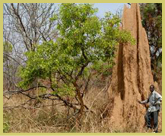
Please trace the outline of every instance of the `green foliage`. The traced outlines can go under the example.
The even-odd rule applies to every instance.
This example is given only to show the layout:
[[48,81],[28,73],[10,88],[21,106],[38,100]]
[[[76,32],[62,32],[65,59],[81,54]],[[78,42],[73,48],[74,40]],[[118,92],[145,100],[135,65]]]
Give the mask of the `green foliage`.
[[162,67],[163,66],[159,64],[162,64],[162,3],[145,3],[141,4],[140,5],[141,12],[142,18],[142,23],[144,27],[146,30],[150,47],[151,60],[151,64],[153,72],[156,73],[160,71],[161,71]]
[[6,133],[9,131],[9,124],[5,122],[3,124],[3,132]]
[[10,43],[6,41],[7,42],[3,42],[3,51],[4,53],[3,62],[5,62],[9,59],[8,56],[12,51],[13,47],[11,43],[10,45]]
[[3,42],[3,51],[5,52],[9,52],[7,53],[12,52],[12,45],[8,42]]
[[133,43],[134,41],[129,32],[124,31],[119,29],[120,23],[120,19],[116,16],[108,12],[102,20],[96,16],[97,10],[90,4],[81,4],[67,3],[65,4],[61,4],[58,12],[55,16],[49,20],[56,21],[57,25],[56,28],[58,32],[58,38],[54,41],[50,41],[37,46],[36,51],[31,51],[26,53],[27,59],[26,66],[20,69],[20,75],[22,79],[19,85],[22,87],[28,87],[34,80],[39,78],[44,79],[49,78],[52,82],[51,87],[56,91],[52,92],[59,95],[75,95],[75,88],[74,83],[81,79],[82,76],[88,76],[91,69],[104,67],[104,63],[107,63],[106,68],[112,68],[114,61],[116,46],[122,43],[130,42]]
[[70,96],[74,96],[75,94],[75,89],[73,85],[71,84],[68,85],[64,84],[59,88],[57,88],[56,92],[53,92],[53,94],[57,94],[61,96],[69,95]]
[[3,122],[3,132],[6,133],[8,132],[10,127],[9,116],[8,117],[5,113],[3,116],[4,117]]
[[45,79],[45,78],[50,76],[51,73],[49,72],[52,72],[56,70],[56,66],[58,65],[58,60],[56,60],[56,56],[58,56],[57,52],[55,51],[57,50],[56,45],[57,47],[56,43],[52,43],[54,42],[52,41],[44,43],[42,45],[38,46],[36,51],[25,52],[27,53],[25,54],[28,59],[27,64],[26,62],[26,67],[21,67],[19,71],[21,72],[19,74],[24,80],[19,83],[20,86],[25,87],[32,83],[36,78],[40,78]]

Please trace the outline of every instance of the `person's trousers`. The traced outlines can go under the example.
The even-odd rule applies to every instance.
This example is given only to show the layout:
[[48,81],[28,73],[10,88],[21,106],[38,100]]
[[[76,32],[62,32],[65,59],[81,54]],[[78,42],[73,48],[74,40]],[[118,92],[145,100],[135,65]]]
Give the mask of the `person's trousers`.
[[156,131],[157,133],[158,129],[158,117],[159,111],[152,112],[148,112],[148,110],[145,116],[145,120],[148,128],[152,128],[151,123],[152,118],[153,120],[153,125],[154,131]]

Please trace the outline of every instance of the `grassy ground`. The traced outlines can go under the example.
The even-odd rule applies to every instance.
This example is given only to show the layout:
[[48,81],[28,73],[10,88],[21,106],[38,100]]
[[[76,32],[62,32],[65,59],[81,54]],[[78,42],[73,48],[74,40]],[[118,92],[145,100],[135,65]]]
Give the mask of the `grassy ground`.
[[[69,132],[76,133],[74,132],[83,133],[107,133],[138,132],[142,132],[138,128],[138,123],[136,126],[128,123],[127,128],[113,128],[113,124],[109,124],[109,119],[108,115],[109,111],[109,103],[107,90],[109,83],[108,78],[101,81],[97,80],[93,80],[90,84],[88,91],[84,98],[85,103],[94,113],[89,112],[85,114],[85,115],[82,119],[81,126],[77,126],[75,117],[71,115],[74,113],[71,109],[68,114],[68,108],[64,107],[61,102],[56,101],[44,100],[40,103],[36,104],[36,106],[32,103],[27,104],[23,106],[16,107],[27,100],[26,96],[18,95],[13,95],[10,99],[4,98],[3,103],[4,101],[3,119],[4,117],[3,126],[3,131],[6,133],[21,133],[19,132],[28,133],[58,133],[63,132],[61,133]],[[161,119],[160,121],[159,120],[161,126]],[[145,130],[142,131],[145,132]],[[160,115],[161,116],[162,112]]]

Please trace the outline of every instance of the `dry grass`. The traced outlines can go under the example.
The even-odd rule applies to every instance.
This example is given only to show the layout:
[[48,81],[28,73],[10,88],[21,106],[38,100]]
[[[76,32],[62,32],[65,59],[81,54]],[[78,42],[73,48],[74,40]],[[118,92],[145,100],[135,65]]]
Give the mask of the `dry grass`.
[[[48,100],[44,100],[39,104],[35,107],[30,105],[32,104],[26,104],[23,109],[23,107],[18,107],[16,106],[27,101],[26,97],[21,95],[13,95],[9,100],[5,98],[4,99],[4,107],[5,107],[3,112],[4,118],[4,132],[13,133],[18,133],[22,132],[31,133],[45,133],[68,132],[94,132],[112,132],[110,128],[106,127],[108,126],[108,118],[104,118],[106,117],[106,110],[108,102],[108,98],[107,91],[108,86],[107,85],[109,84],[107,79],[100,81],[95,78],[96,79],[91,82],[90,83],[89,88],[87,93],[84,98],[84,100],[85,104],[95,113],[87,112],[83,117],[81,122],[81,126],[77,127],[75,119],[76,120],[74,116],[71,116],[73,112],[71,110],[68,116],[67,112],[68,114],[68,110],[66,107],[62,106],[62,103],[54,101],[53,106],[52,105],[52,101]],[[14,106],[15,108],[12,107]]]
[[76,133],[74,132],[83,133],[112,133],[135,132],[146,132],[138,129],[138,124],[127,124],[127,128],[123,128],[119,127],[114,129],[113,124],[109,124],[109,117],[110,103],[108,97],[107,89],[109,84],[110,84],[108,78],[100,81],[95,78],[90,83],[87,94],[85,95],[84,100],[85,104],[95,113],[88,112],[84,115],[81,122],[81,126],[77,127],[75,117],[71,116],[73,112],[71,110],[68,116],[68,109],[61,104],[63,103],[57,102],[53,102],[49,100],[44,100],[35,107],[29,104],[24,106],[27,108],[19,107],[11,108],[14,106],[19,105],[28,100],[24,96],[20,95],[16,95],[12,96],[9,100],[4,97],[4,107],[9,107],[4,109],[3,113],[4,123],[4,127],[3,131],[7,133],[21,133],[19,132],[28,133]]

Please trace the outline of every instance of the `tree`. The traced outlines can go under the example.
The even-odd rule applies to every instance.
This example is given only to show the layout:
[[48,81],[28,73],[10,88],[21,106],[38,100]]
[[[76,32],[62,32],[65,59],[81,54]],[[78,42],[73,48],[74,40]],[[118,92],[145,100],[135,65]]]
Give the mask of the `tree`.
[[[42,44],[36,46],[36,51],[29,51],[26,53],[27,59],[25,67],[21,67],[20,72],[20,76],[22,80],[19,84],[19,86],[25,89],[33,88],[35,87],[31,85],[33,81],[37,80],[37,87],[51,89],[52,93],[43,94],[37,97],[48,98],[46,97],[50,96],[62,101],[67,106],[74,109],[74,112],[77,113],[77,119],[80,120],[85,110],[89,110],[85,104],[83,100],[84,93],[85,89],[81,85],[84,79],[88,79],[90,74],[93,70],[97,70],[98,67],[104,70],[104,66],[111,68],[114,64],[113,60],[115,55],[116,47],[120,43],[130,42],[133,43],[134,41],[129,32],[119,29],[120,23],[120,19],[116,16],[108,12],[102,20],[96,16],[97,10],[90,4],[77,4],[71,3],[69,4],[61,4],[58,11],[51,20],[56,22],[58,24],[54,27],[58,32],[58,38],[54,41],[46,41]],[[44,86],[42,80],[40,79],[49,81],[50,86]],[[67,101],[66,96],[74,98],[73,102]],[[24,94],[33,99],[35,96],[29,96],[28,94]]]
[[149,43],[150,47],[151,61],[151,65],[153,72],[155,78],[153,79],[157,80],[159,75],[157,74],[161,71],[162,67],[162,3],[142,3],[144,4],[140,4],[141,13],[142,17],[142,22],[143,26],[145,29],[147,33]]
[[[54,25],[54,22],[50,21],[49,18],[51,18],[55,12],[56,11],[55,6],[55,4],[51,3],[13,3],[4,3],[3,6],[3,38],[4,42],[5,43],[9,43],[12,47],[12,53],[8,53],[4,50],[3,54],[4,55],[4,59],[8,58],[8,60],[4,63],[4,67],[3,71],[4,75],[4,89],[9,87],[12,91],[18,88],[14,85],[20,81],[19,77],[16,75],[18,68],[20,65],[24,65],[27,58],[24,54],[26,51],[30,51],[31,50],[35,51],[35,45],[40,43],[40,44],[44,41],[55,40],[57,36],[55,29],[53,29]],[[4,43],[4,48],[5,49],[6,47]],[[9,76],[11,80],[9,80]],[[10,85],[8,82],[10,81]]]
[[4,83],[4,89],[10,90],[11,86],[12,79],[11,74],[12,76],[11,70],[10,70],[12,66],[11,65],[11,61],[14,59],[10,57],[10,53],[11,54],[13,49],[11,44],[9,42],[5,41],[3,43],[3,55],[4,53],[3,58],[3,68],[4,74],[3,76],[4,80],[3,85]]
[[52,21],[51,23],[49,20],[55,12],[55,8],[54,4],[50,4],[34,3],[14,3],[16,4],[10,3],[12,4],[4,4],[4,30],[9,33],[8,29],[10,28],[10,29],[15,35],[19,36],[19,40],[15,37],[18,41],[16,42],[20,42],[23,44],[22,47],[24,46],[26,50],[35,50],[35,44],[37,44],[40,42],[44,41],[51,40],[55,39],[56,35],[57,34],[53,31],[52,33],[52,26],[54,25]]

